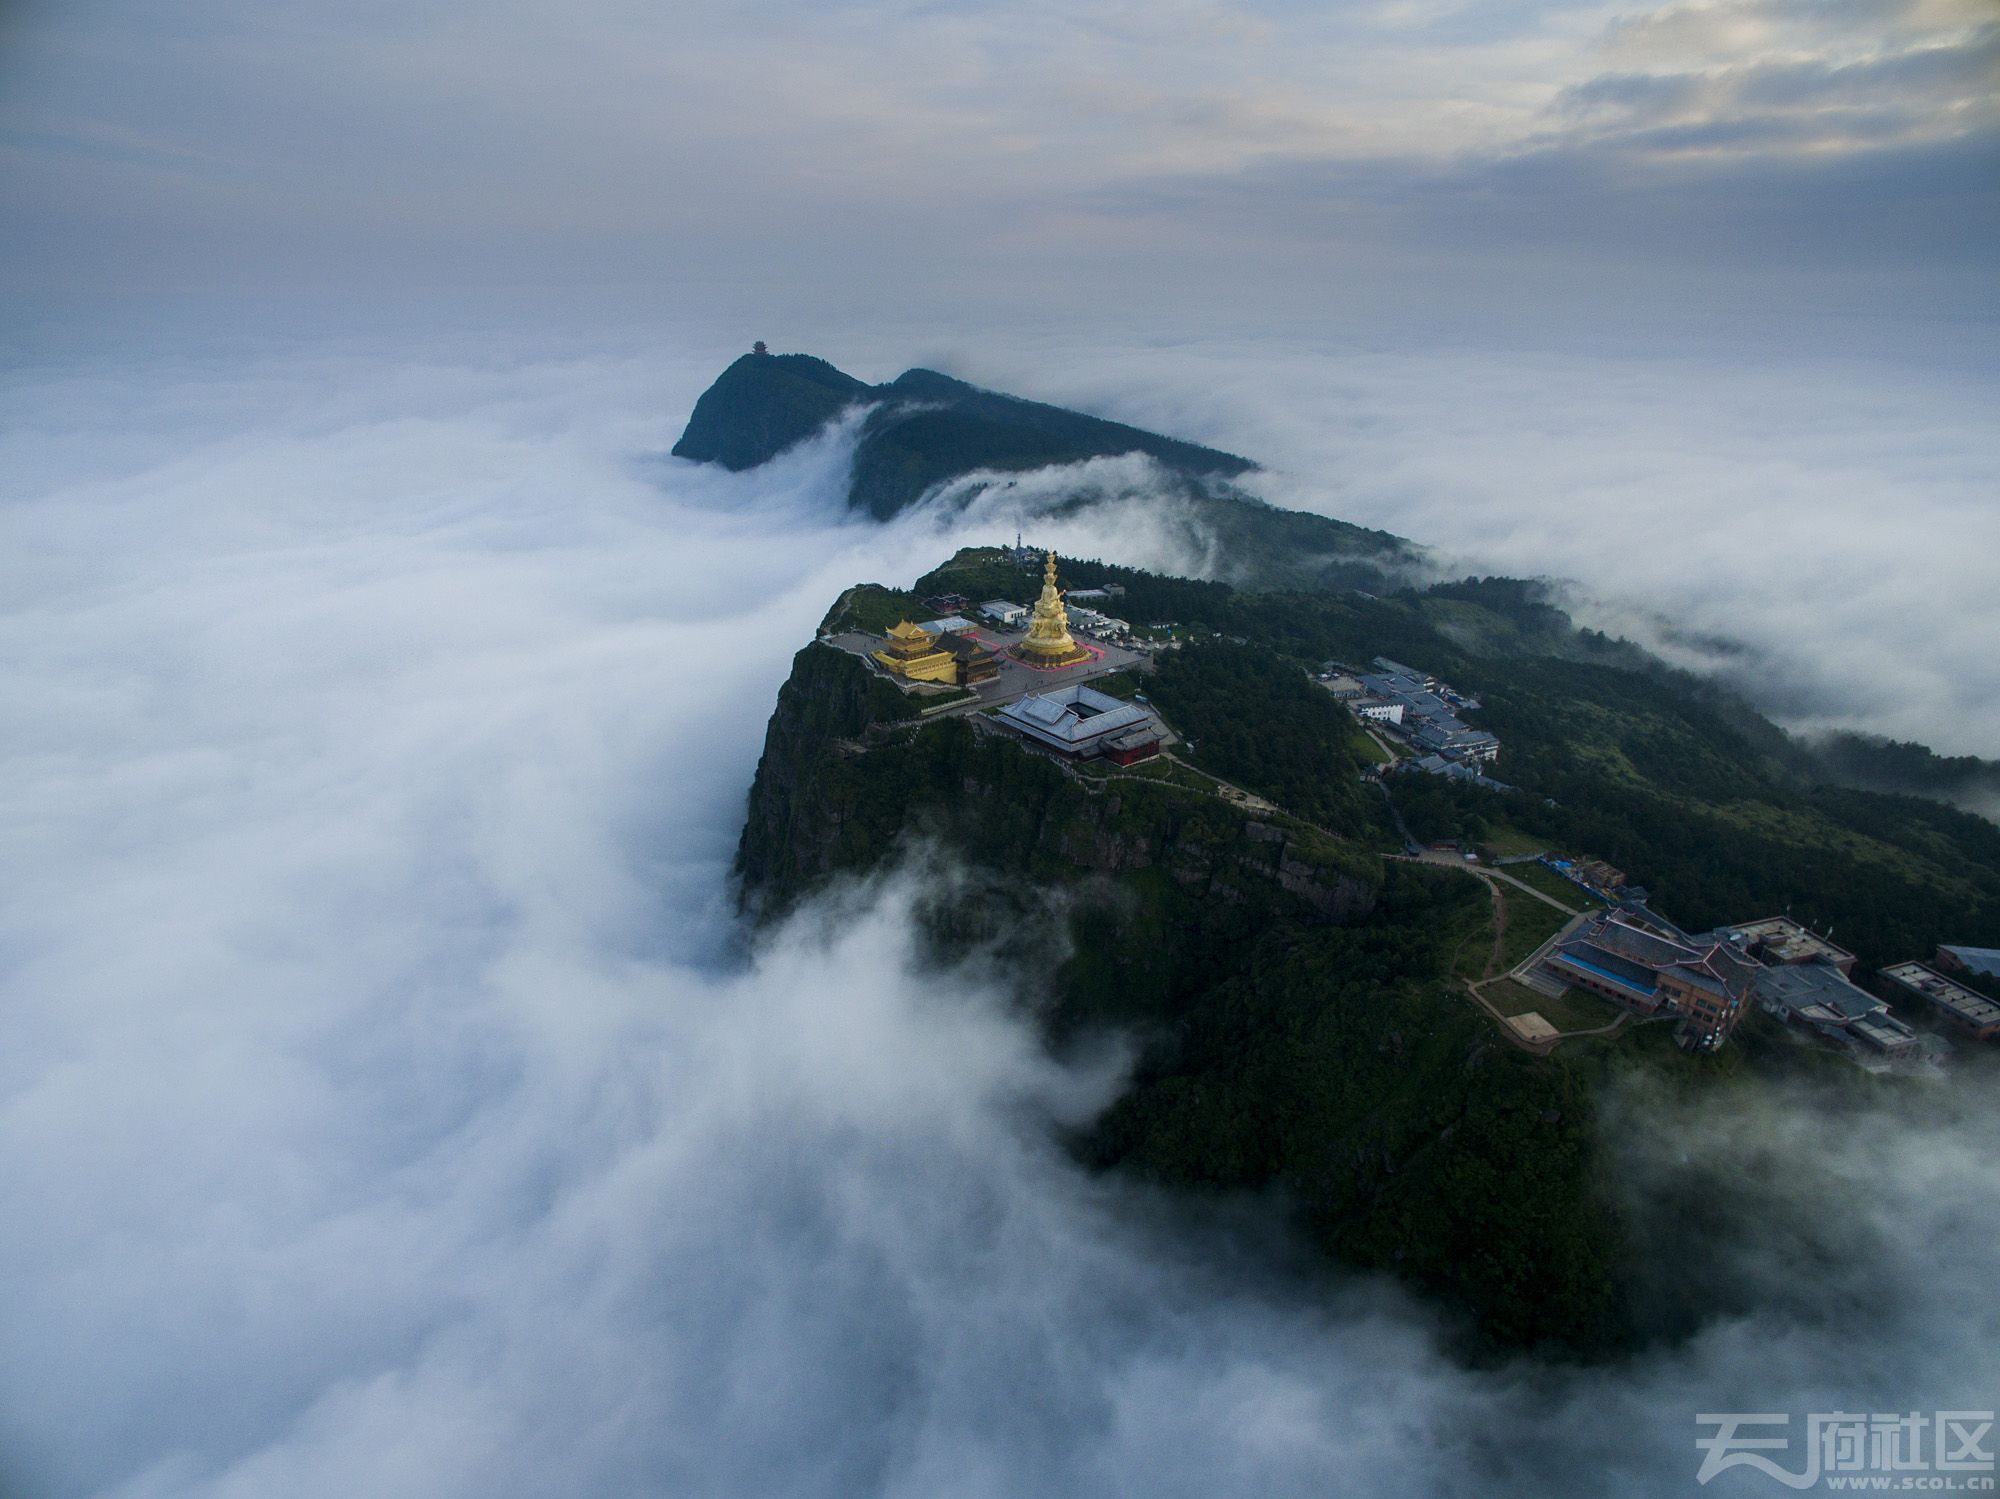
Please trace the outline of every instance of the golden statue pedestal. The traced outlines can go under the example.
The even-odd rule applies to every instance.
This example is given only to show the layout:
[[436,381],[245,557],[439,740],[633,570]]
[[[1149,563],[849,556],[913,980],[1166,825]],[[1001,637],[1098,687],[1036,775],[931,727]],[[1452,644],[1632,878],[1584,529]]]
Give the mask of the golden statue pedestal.
[[1056,558],[1051,551],[1046,557],[1044,582],[1041,594],[1034,606],[1028,631],[1024,639],[1009,649],[1009,654],[1025,664],[1043,668],[1067,666],[1092,659],[1095,653],[1077,644],[1069,633],[1066,611],[1056,585]]

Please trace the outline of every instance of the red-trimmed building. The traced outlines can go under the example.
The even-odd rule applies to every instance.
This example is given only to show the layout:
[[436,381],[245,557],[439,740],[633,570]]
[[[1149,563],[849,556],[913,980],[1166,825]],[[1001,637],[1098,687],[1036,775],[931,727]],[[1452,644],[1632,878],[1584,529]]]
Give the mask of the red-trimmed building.
[[1692,937],[1651,913],[1629,908],[1593,915],[1549,950],[1541,965],[1553,975],[1648,1017],[1670,1011],[1680,1015],[1683,1043],[1705,1050],[1719,1046],[1731,1033],[1748,1006],[1752,984],[1762,965],[1726,944]]

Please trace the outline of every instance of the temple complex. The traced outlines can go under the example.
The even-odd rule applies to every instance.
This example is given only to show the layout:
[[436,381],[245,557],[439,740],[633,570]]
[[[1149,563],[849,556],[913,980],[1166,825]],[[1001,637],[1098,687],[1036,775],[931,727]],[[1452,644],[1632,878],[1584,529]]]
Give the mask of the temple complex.
[[1046,555],[1043,589],[1034,605],[1026,637],[1010,649],[1010,654],[1028,665],[1045,668],[1067,666],[1091,659],[1094,653],[1076,644],[1069,631],[1066,610],[1056,585],[1056,561],[1054,552]]
[[886,631],[884,649],[873,652],[873,659],[893,676],[911,681],[923,681],[954,685],[958,678],[957,659],[949,650],[941,648],[938,638],[905,620]]
[[974,639],[955,633],[939,636],[939,646],[954,657],[957,669],[956,684],[962,687],[971,687],[998,679],[1000,671],[999,659],[994,652],[981,645]]
[[901,680],[970,687],[996,679],[999,673],[998,657],[975,640],[950,631],[939,630],[935,623],[928,627],[915,625],[906,620],[891,628],[884,636],[884,648],[871,653],[874,660],[893,676]]

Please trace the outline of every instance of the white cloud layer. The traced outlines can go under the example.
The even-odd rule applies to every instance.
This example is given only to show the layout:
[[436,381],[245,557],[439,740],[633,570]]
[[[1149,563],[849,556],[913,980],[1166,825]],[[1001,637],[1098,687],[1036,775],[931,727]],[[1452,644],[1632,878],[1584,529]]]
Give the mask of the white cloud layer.
[[1287,1279],[1224,1224],[1185,1225],[1149,1196],[1075,1174],[1049,1141],[1048,1121],[1088,1111],[1107,1080],[1051,1065],[987,978],[917,974],[899,886],[823,907],[747,964],[736,957],[721,882],[772,693],[828,597],[857,575],[907,579],[936,553],[925,529],[857,527],[836,511],[837,442],[741,477],[646,458],[707,372],[694,364],[581,362],[523,367],[294,358],[29,378],[5,449],[1,721],[0,1156],[0,1479],[27,1495],[468,1497],[662,1494],[1688,1493],[1695,1409],[1911,1408],[1992,1403],[1995,1180],[1983,1117],[1813,1130],[1810,1106],[1739,1120],[1746,1139],[1834,1153],[1829,1189],[1898,1297],[1723,1325],[1689,1349],[1610,1376],[1452,1369],[1418,1311],[1382,1288]]
[[[1584,621],[1634,638],[1695,669],[1722,674],[1768,712],[1798,729],[1855,728],[1928,743],[1944,752],[2000,757],[2000,612],[1992,604],[1990,558],[2000,554],[2000,433],[1990,419],[2000,385],[1987,371],[1773,355],[1566,353],[1443,347],[1204,342],[1160,347],[1054,339],[1032,345],[992,342],[957,370],[982,383],[1086,408],[1260,459],[1271,471],[1252,482],[1274,502],[1396,532],[1434,548],[1449,569],[1564,580]],[[1130,554],[1149,534],[1137,526],[1075,541]],[[1203,561],[1154,547],[1166,565]]]

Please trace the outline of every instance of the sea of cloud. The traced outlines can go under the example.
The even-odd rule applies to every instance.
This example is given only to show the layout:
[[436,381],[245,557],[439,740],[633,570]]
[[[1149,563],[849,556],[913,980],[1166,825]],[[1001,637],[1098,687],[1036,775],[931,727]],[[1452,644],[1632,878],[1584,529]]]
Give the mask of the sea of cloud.
[[1547,348],[1205,341],[1149,346],[1052,338],[936,357],[968,378],[1203,441],[1269,465],[1255,486],[1271,501],[1393,531],[1432,547],[1446,570],[1553,578],[1583,621],[1638,640],[1678,663],[1725,678],[1782,723],[1804,732],[1841,728],[1918,740],[1946,753],[2000,756],[2000,610],[1993,607],[1989,559],[2000,554],[2000,424],[2000,373],[1987,364],[1812,353],[1771,329],[1736,349]]
[[908,580],[937,556],[940,522],[859,526],[838,507],[847,435],[837,431],[748,476],[659,458],[708,361],[388,359],[346,353],[19,371],[0,457],[0,861],[0,1325],[0,1488],[30,1496],[475,1496],[1691,1492],[1695,1411],[1956,1408],[1994,1405],[2000,1182],[1978,1109],[1862,1113],[1802,1098],[1690,1119],[1665,1099],[1632,1103],[1627,1180],[1640,1189],[1747,1151],[1791,1199],[1819,1191],[1847,1225],[1836,1263],[1791,1239],[1743,1257],[1742,1276],[1825,1288],[1609,1375],[1455,1367],[1426,1312],[1388,1287],[1302,1274],[1240,1220],[1205,1218],[1068,1165],[1051,1130],[1098,1107],[1116,1077],[1052,1062],[1010,1007],[1004,973],[927,973],[912,957],[911,874],[838,893],[744,955],[724,878],[772,695],[829,599],[856,577]]

